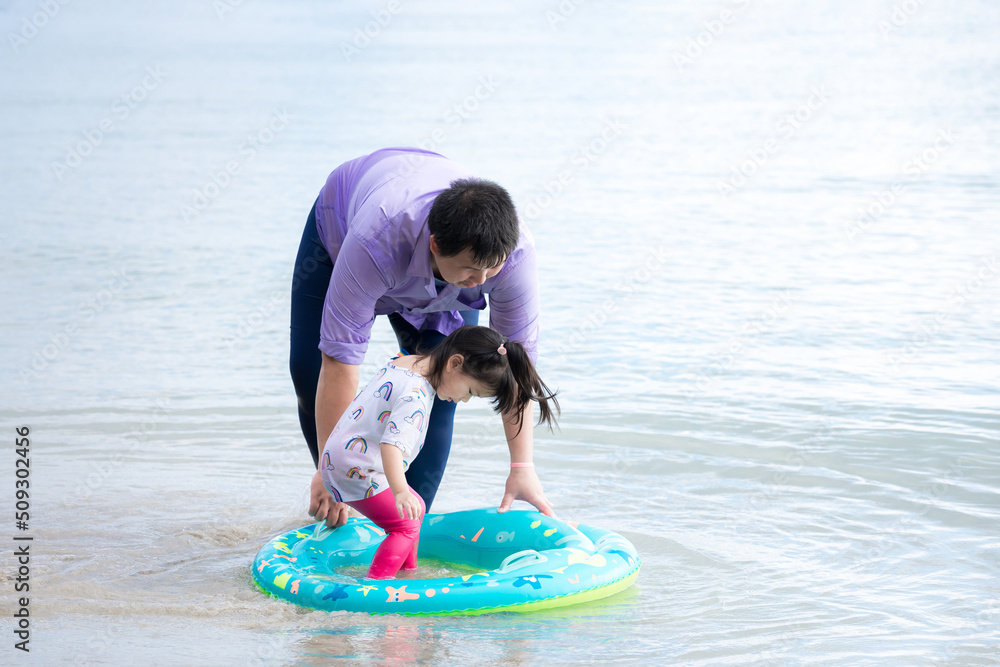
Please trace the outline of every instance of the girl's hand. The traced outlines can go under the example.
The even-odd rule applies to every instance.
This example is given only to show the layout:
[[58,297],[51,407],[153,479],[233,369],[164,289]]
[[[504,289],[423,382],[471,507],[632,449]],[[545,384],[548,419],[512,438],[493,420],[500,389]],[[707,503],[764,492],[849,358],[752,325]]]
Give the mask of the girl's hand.
[[398,493],[394,494],[398,515],[402,519],[422,520],[422,507],[419,500],[408,488]]

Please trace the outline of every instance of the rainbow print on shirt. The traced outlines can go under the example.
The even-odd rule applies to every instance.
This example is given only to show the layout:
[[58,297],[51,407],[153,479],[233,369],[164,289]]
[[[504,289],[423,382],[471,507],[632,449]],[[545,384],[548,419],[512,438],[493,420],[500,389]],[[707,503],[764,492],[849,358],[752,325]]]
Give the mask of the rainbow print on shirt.
[[418,409],[409,417],[405,417],[403,420],[415,426],[418,430],[418,432],[422,432],[422,428],[424,423],[424,415],[423,411]]
[[351,415],[355,421],[359,420],[364,413],[364,406],[359,406]]
[[389,400],[392,390],[392,383],[387,381],[374,393],[374,396],[383,398],[387,401]]
[[365,496],[366,500],[376,494],[379,486],[375,481],[372,481],[368,489],[366,491]]
[[349,478],[357,478],[362,480],[368,477],[362,472],[360,467],[353,467],[348,471],[347,476]]
[[388,411],[384,411],[379,415],[378,419],[379,423],[383,424],[384,425],[389,416],[390,416],[391,412],[387,410]]
[[367,443],[364,438],[360,437],[355,437],[349,441],[345,447],[345,450],[349,450],[354,451],[356,446],[361,453],[366,453],[368,448]]
[[335,469],[332,462],[329,452],[324,451],[323,458],[324,467],[328,470],[333,470]]

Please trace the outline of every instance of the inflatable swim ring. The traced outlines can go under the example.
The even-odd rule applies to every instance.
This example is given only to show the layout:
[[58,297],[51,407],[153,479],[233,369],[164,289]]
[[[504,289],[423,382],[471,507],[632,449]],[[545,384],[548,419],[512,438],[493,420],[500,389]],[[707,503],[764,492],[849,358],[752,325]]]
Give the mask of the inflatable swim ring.
[[492,509],[425,515],[422,523],[419,549],[420,559],[433,559],[475,568],[468,574],[445,578],[377,580],[347,576],[336,571],[348,565],[368,565],[385,533],[367,519],[351,519],[339,529],[329,529],[322,522],[280,535],[260,549],[252,567],[253,580],[263,592],[301,606],[318,610],[419,615],[481,614],[505,611],[521,612],[564,606],[606,597],[627,588],[637,577],[641,562],[631,542],[614,532],[584,525],[575,527],[533,511],[510,511],[501,514]]

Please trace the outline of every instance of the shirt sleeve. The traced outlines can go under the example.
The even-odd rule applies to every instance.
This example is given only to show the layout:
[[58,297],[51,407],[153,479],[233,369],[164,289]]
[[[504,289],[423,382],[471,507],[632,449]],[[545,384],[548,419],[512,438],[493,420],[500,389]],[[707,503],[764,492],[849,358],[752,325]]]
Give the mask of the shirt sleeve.
[[426,424],[430,411],[426,401],[418,393],[417,388],[407,388],[394,405],[383,432],[381,442],[393,445],[400,449],[406,462],[412,461],[422,448],[426,433]]
[[513,266],[505,266],[503,274],[489,295],[490,326],[505,336],[523,344],[533,364],[537,357],[537,344],[539,329],[539,300],[535,248],[527,244]]
[[319,350],[342,363],[360,366],[367,350],[377,302],[389,289],[389,281],[368,250],[354,234],[349,232],[337,256],[324,303]]

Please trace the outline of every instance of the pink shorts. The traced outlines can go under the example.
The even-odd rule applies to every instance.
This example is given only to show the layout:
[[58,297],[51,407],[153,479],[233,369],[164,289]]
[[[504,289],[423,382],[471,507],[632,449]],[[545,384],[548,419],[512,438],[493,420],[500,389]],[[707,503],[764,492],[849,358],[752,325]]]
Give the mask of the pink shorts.
[[[386,532],[386,536],[376,552],[369,570],[367,576],[374,579],[392,579],[400,569],[415,569],[417,565],[417,555],[421,520],[401,519],[397,510],[394,495],[390,488],[385,490],[367,499],[346,502],[352,507],[370,519]],[[426,509],[423,499],[411,488],[410,490],[420,503],[422,516]]]

